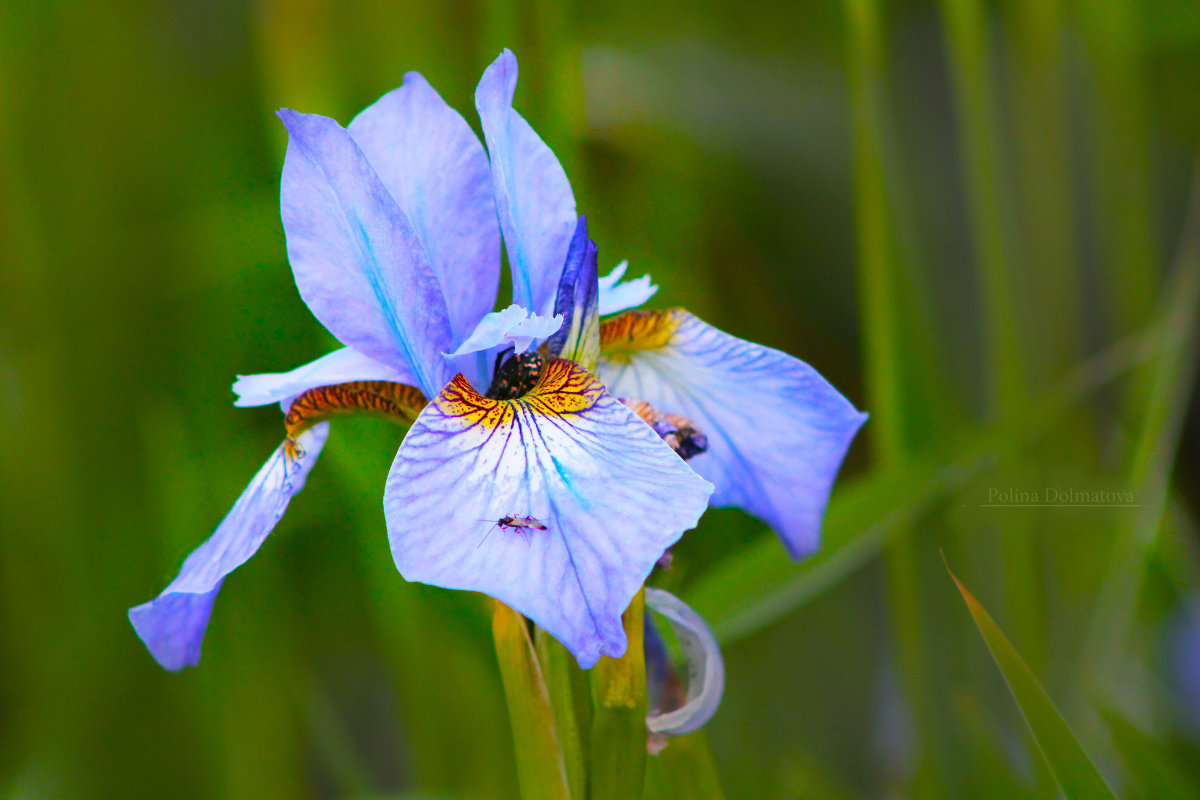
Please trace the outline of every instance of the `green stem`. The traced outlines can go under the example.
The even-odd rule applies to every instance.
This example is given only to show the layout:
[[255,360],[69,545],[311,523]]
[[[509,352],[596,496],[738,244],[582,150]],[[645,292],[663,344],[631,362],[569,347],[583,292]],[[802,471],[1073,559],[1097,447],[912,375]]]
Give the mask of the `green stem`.
[[647,704],[643,638],[644,593],[639,590],[623,617],[628,646],[625,655],[618,659],[603,657],[592,670],[591,683],[594,711],[591,738],[589,797],[593,800],[634,800],[642,796],[645,775],[647,730],[645,721]]
[[527,800],[567,800],[571,797],[550,699],[523,616],[501,602],[494,601],[493,635],[512,726],[518,775],[523,798]]
[[578,667],[576,660],[560,642],[541,628],[535,630],[536,651],[543,671],[553,710],[571,795],[576,800],[583,800],[587,795],[588,739],[592,722],[591,698],[586,673]]

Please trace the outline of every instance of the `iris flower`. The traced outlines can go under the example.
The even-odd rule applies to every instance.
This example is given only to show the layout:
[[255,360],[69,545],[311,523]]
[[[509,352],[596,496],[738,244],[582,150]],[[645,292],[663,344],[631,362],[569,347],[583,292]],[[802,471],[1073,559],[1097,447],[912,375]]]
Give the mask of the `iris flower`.
[[[130,610],[131,622],[158,662],[172,671],[196,663],[214,600],[224,578],[256,552],[303,484],[326,439],[330,418],[344,413],[379,413],[410,425],[387,477],[383,503],[396,567],[407,580],[486,593],[514,607],[565,643],[584,669],[627,648],[620,616],[665,550],[695,525],[709,503],[740,506],[772,524],[795,557],[813,550],[835,472],[863,416],[811,368],[788,355],[725,335],[684,311],[630,311],[601,325],[599,316],[638,307],[656,291],[647,278],[621,283],[624,264],[603,280],[597,276],[597,254],[560,162],[513,107],[517,61],[507,50],[483,73],[475,98],[488,151],[461,117],[416,72],[344,127],[323,116],[279,111],[290,137],[281,181],[281,209],[288,254],[301,297],[344,347],[292,372],[241,377],[234,386],[239,407],[281,403],[288,433],[209,540],[189,556],[179,574],[156,599]],[[513,305],[495,313],[502,235],[512,273]]]

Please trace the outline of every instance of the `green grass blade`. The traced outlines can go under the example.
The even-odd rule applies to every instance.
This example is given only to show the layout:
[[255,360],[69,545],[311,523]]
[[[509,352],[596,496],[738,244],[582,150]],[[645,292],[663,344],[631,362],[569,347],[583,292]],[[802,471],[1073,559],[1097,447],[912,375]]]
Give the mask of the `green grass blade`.
[[1140,508],[1128,524],[1118,531],[1105,581],[1097,596],[1084,652],[1084,662],[1107,678],[1116,671],[1133,625],[1149,555],[1157,541],[1167,503],[1170,478],[1197,369],[1200,344],[1197,340],[1200,312],[1200,166],[1193,182],[1193,200],[1176,260],[1174,274],[1164,294],[1165,307],[1160,314],[1162,324],[1138,435],[1127,471],[1128,486],[1135,491]]
[[946,568],[960,592],[994,660],[1001,672],[1047,764],[1067,800],[1096,800],[1115,796],[1031,671],[988,613],[954,575],[947,563]]
[[1143,731],[1116,711],[1105,710],[1101,714],[1111,735],[1114,747],[1124,763],[1130,776],[1130,784],[1137,789],[1131,792],[1131,796],[1143,798],[1175,798],[1179,800],[1194,800],[1200,797],[1200,781],[1193,770],[1165,745]]

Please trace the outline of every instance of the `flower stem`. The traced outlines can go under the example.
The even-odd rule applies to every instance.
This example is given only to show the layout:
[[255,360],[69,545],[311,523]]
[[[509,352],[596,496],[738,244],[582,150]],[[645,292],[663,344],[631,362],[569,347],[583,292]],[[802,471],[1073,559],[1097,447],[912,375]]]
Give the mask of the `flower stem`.
[[646,762],[646,685],[643,636],[644,592],[639,590],[623,616],[628,645],[625,655],[618,659],[603,657],[592,670],[592,694],[594,709],[591,738],[589,797],[593,800],[628,800],[642,797]]
[[512,726],[518,774],[522,795],[525,800],[568,800],[571,796],[549,696],[524,618],[503,603],[495,600],[493,614],[493,635]]
[[535,644],[538,657],[545,679],[554,715],[571,795],[576,800],[586,798],[588,755],[588,742],[592,721],[591,701],[585,672],[579,668],[573,656],[559,641],[540,627],[535,632]]

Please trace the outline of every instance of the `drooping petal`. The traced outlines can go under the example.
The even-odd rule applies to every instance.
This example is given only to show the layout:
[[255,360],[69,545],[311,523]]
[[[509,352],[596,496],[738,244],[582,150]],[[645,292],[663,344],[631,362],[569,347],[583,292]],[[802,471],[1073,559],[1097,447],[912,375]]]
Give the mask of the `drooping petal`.
[[412,385],[417,379],[410,371],[374,360],[347,346],[286,373],[270,373],[242,376],[233,384],[233,391],[239,396],[234,405],[240,407],[259,406],[286,400],[313,388],[357,381],[387,381]]
[[485,72],[477,88],[475,99],[489,153],[498,214],[513,277],[514,302],[539,314],[550,314],[564,261],[576,222],[575,202],[568,179],[556,156],[512,106],[518,72],[516,58],[507,48]]
[[586,217],[580,216],[570,245],[560,281],[555,302],[555,313],[563,315],[565,323],[548,342],[548,351],[550,355],[577,362],[586,369],[594,371],[599,353],[599,329],[597,259],[597,247],[588,237]]
[[563,642],[586,669],[603,655],[620,656],[627,646],[620,616],[664,550],[699,520],[711,489],[642,422],[603,388],[595,377],[570,361],[550,361],[536,389],[517,400],[497,401],[481,397],[460,375],[418,417],[398,452],[385,489],[385,508],[393,556],[404,578],[450,588],[481,591],[499,599],[528,616]]
[[290,501],[303,487],[328,435],[328,423],[322,423],[301,434],[294,442],[281,444],[254,477],[211,537],[188,556],[178,575],[158,597],[129,611],[130,621],[154,657],[165,668],[174,671],[197,663],[212,604],[224,578],[254,554],[283,515]]
[[450,349],[451,336],[445,300],[424,249],[412,227],[349,133],[331,119],[282,109],[279,114],[290,135],[282,173],[281,208],[289,257],[301,295],[314,314],[339,340],[370,358],[413,373],[419,388],[431,397],[441,390],[447,376],[441,354]]
[[[704,619],[689,606],[670,593],[648,586],[644,592],[647,606],[668,619],[674,630],[688,665],[687,701],[679,708],[647,717],[647,727],[652,732],[678,736],[693,732],[706,724],[717,710],[723,693],[725,677],[723,659],[714,635]],[[651,671],[649,648],[647,654],[647,673]],[[656,651],[656,655],[661,656],[661,651]]]
[[403,86],[388,93],[359,114],[347,128],[413,228],[424,248],[443,291],[455,344],[463,340],[483,315],[494,306],[499,277],[500,237],[488,159],[478,138],[460,114],[449,107],[419,73],[411,72],[405,75]]
[[659,287],[652,283],[649,274],[626,282],[621,280],[628,267],[628,261],[621,261],[608,275],[599,278],[599,314],[603,316],[638,307],[646,302],[657,292]]
[[716,506],[738,506],[770,523],[795,559],[810,553],[818,546],[821,521],[834,478],[853,436],[866,418],[810,366],[782,352],[741,340],[711,327],[686,311],[630,312],[603,324],[600,376],[616,395],[647,401],[662,412],[688,416],[707,438],[708,451],[687,462],[716,486],[711,502]]

